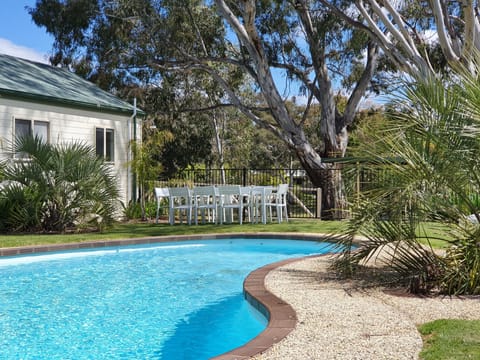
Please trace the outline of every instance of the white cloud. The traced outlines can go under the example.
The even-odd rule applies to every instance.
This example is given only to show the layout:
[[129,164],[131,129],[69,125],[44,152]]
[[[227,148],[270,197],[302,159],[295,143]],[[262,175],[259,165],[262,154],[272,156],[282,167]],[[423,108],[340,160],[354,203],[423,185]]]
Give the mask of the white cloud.
[[33,49],[12,43],[11,41],[6,39],[0,38],[0,53],[9,55],[30,60],[42,63],[48,63],[48,55],[40,53]]

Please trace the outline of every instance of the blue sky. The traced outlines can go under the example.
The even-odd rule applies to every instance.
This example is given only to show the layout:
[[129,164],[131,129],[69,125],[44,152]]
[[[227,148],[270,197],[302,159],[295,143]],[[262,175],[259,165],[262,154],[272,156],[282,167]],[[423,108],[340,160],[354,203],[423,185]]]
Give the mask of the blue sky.
[[25,8],[27,6],[34,7],[36,0],[0,0],[2,8],[0,15],[0,53],[8,54],[37,61],[44,62],[48,62],[48,54],[50,53],[53,42],[53,38],[46,33],[44,29],[36,26]]
[[[0,12],[0,53],[7,54],[40,62],[47,63],[54,39],[42,28],[36,26],[33,22],[25,7],[34,7],[37,0],[0,0],[0,4],[2,8]],[[273,74],[279,86],[279,90],[282,91],[285,85],[283,76],[280,74]],[[301,103],[305,100],[302,96],[297,96],[297,100]],[[367,98],[366,102],[367,108],[370,103]],[[295,90],[289,96],[296,95]]]

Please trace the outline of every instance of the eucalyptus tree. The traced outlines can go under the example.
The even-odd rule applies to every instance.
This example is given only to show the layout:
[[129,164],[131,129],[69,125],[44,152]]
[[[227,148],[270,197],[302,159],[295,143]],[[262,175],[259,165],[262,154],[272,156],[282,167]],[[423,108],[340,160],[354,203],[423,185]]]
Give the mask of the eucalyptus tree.
[[[211,162],[212,144],[210,140],[215,132],[215,127],[209,114],[202,114],[198,109],[211,105],[205,94],[215,97],[215,87],[204,76],[185,73],[160,72],[149,64],[154,56],[153,49],[147,49],[152,38],[147,31],[137,31],[135,23],[136,10],[141,11],[148,19],[148,13],[153,11],[150,1],[108,1],[86,0],[64,1],[38,1],[35,7],[29,9],[34,21],[45,28],[55,39],[50,60],[54,65],[68,67],[87,79],[123,98],[130,100],[135,97],[139,106],[148,114],[148,123],[157,127],[158,131],[168,131],[174,135],[155,156],[156,160],[162,163],[162,173],[167,176],[185,168],[195,166],[198,162]],[[176,20],[172,17],[169,23],[157,26],[174,28]],[[153,144],[149,139],[144,139],[147,144]]]
[[[355,111],[368,88],[377,63],[378,47],[365,36],[352,28],[319,2],[308,1],[246,0],[238,1],[160,0],[39,0],[30,11],[35,22],[55,36],[53,59],[55,63],[74,64],[98,82],[118,90],[124,82],[161,85],[163,77],[174,72],[197,76],[208,75],[222,93],[207,108],[234,106],[258,126],[267,129],[287,144],[315,185],[324,188],[324,208],[331,213],[344,205],[341,178],[332,175],[331,165],[321,161],[325,157],[343,157],[348,143],[348,128],[354,120]],[[304,113],[299,116],[292,115],[285,103],[290,85],[300,89],[306,97]],[[321,107],[317,130],[319,143],[312,143],[305,132],[303,126],[313,103],[319,103]],[[335,95],[342,90],[349,99],[343,112],[336,106]],[[256,103],[242,96],[246,89],[261,95]],[[280,71],[287,86],[283,89],[273,71]],[[177,92],[183,95],[194,89],[185,88]],[[270,121],[259,115],[263,112],[270,114]],[[348,83],[349,88],[340,88]]]
[[330,0],[318,0],[323,4],[328,7],[337,15],[353,26],[364,31],[380,48],[385,55],[394,65],[397,70],[415,76],[423,76],[463,65],[473,72],[478,70],[472,60],[480,48],[480,16],[478,12],[479,3],[475,0],[424,0],[420,1],[374,0],[355,0],[347,10],[342,1]]

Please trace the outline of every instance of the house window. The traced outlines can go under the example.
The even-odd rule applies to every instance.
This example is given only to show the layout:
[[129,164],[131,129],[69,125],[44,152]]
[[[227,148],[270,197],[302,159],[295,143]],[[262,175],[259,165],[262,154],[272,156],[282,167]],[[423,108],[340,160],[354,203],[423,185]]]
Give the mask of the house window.
[[30,135],[37,136],[45,142],[49,142],[49,123],[44,121],[28,120],[19,119],[15,119],[15,137],[19,138]]
[[103,158],[107,161],[114,161],[114,130],[106,128],[96,128],[96,155]]

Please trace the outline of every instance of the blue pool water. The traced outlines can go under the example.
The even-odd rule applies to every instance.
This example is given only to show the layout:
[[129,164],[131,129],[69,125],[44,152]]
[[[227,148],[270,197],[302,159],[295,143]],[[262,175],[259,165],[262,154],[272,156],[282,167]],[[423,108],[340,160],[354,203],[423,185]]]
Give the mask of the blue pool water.
[[242,286],[244,278],[254,269],[269,263],[292,257],[329,252],[333,249],[331,244],[309,241],[250,239],[230,239],[183,242],[134,246],[6,258],[0,260],[0,359],[207,359],[240,346],[259,334],[266,326],[267,320],[244,300]]

